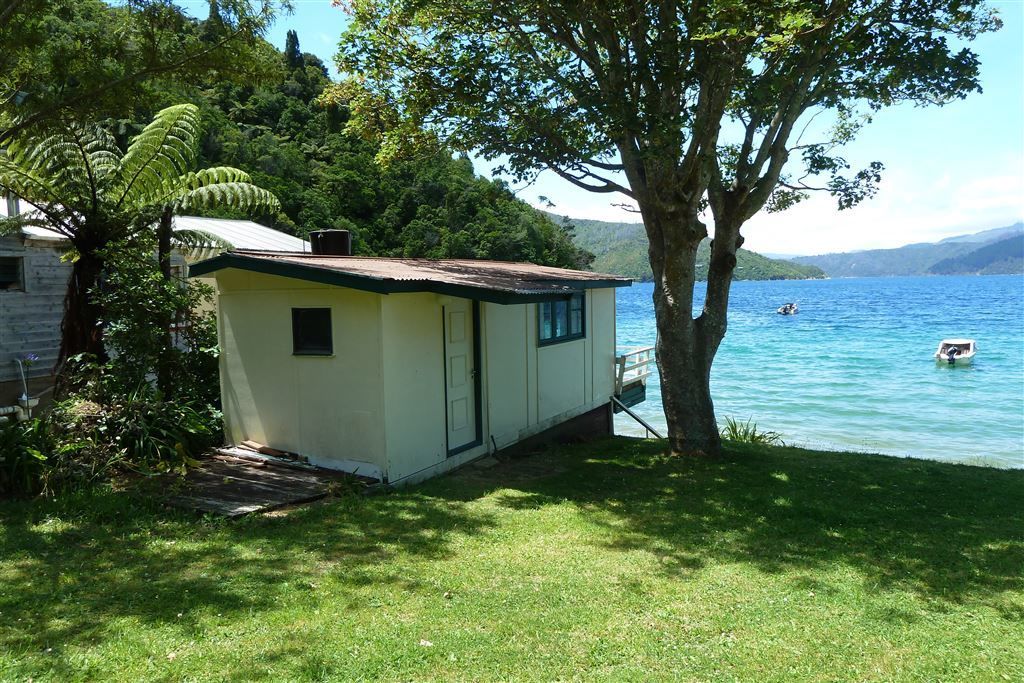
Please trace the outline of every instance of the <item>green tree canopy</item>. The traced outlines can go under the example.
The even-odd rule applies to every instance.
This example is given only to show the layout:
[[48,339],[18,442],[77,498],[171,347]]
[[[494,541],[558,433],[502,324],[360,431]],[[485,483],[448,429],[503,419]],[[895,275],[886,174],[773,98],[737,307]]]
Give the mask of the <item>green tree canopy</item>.
[[[301,53],[297,35],[279,58],[286,67],[280,80],[255,87],[225,82],[211,84],[200,99],[207,130],[201,147],[203,164],[236,166],[248,172],[257,184],[273,191],[282,200],[282,212],[270,221],[272,227],[300,235],[319,229],[344,228],[354,232],[356,253],[379,256],[518,260],[565,267],[586,268],[593,256],[574,246],[570,232],[520,200],[506,185],[477,176],[468,158],[454,155],[434,137],[419,133],[424,142],[415,152],[380,163],[384,131],[396,121],[384,115],[379,120],[380,130],[354,130],[348,127],[353,103],[350,92],[333,84],[323,63],[313,54]],[[232,217],[231,211],[219,210],[217,214]]]
[[[843,208],[870,196],[881,172],[878,163],[847,176],[847,164],[835,150],[852,139],[871,111],[898,103],[941,104],[978,90],[978,57],[964,44],[1000,23],[980,0],[613,0],[601,3],[555,0],[497,3],[474,0],[351,0],[352,24],[342,40],[338,64],[365,85],[368,100],[386,101],[411,126],[425,125],[450,144],[508,160],[504,169],[521,178],[547,167],[575,185],[599,193],[621,193],[637,203],[649,236],[663,398],[673,452],[715,451],[720,445],[709,387],[711,364],[726,330],[728,295],[743,223],[763,208],[783,208],[818,187],[834,193]],[[708,232],[701,215],[708,208],[715,226],[703,309],[695,312],[692,301],[697,247]],[[830,112],[835,124],[821,139],[810,121],[820,111]],[[402,127],[391,130],[392,142],[401,145]]]
[[162,0],[139,0],[109,4],[100,0],[6,0],[0,7],[0,143],[27,128],[58,124],[63,120],[80,121],[133,118],[137,108],[148,109],[168,89],[181,90],[216,73],[217,78],[251,82],[267,77],[277,66],[276,54],[261,38],[275,16],[275,0],[210,0],[208,18],[201,20],[188,16],[175,3]]

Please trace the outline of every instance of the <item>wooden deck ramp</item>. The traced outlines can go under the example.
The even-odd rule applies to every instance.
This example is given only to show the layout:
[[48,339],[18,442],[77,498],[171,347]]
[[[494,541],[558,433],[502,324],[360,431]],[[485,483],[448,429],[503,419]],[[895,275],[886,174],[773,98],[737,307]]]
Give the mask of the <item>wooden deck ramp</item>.
[[333,485],[356,479],[369,483],[369,479],[297,463],[283,462],[273,458],[250,457],[242,458],[220,452],[206,457],[200,466],[189,471],[184,478],[182,488],[170,496],[168,503],[173,506],[232,517],[236,517],[255,512],[262,512],[285,506],[309,502],[325,497]]

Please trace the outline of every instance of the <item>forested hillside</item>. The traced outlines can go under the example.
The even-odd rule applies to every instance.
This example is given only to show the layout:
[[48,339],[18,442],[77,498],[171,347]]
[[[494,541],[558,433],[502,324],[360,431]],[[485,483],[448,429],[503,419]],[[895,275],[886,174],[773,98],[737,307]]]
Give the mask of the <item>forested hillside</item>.
[[[652,274],[647,252],[647,238],[641,223],[619,223],[591,220],[573,219],[551,215],[556,222],[572,226],[576,244],[596,255],[593,266],[596,271],[626,275],[638,280],[651,280]],[[825,273],[817,267],[801,265],[788,261],[772,259],[741,248],[737,254],[738,265],[735,274],[736,280],[812,279],[825,277]],[[698,279],[706,279],[707,266],[710,254],[709,241],[705,240],[700,246],[698,252]]]
[[316,101],[331,81],[322,60],[301,50],[293,32],[284,51],[280,80],[261,87],[241,86],[223,81],[202,91],[199,100],[207,125],[202,152],[204,165],[231,165],[249,172],[255,183],[276,193],[282,204],[282,213],[260,221],[299,236],[318,229],[340,228],[352,230],[356,253],[385,256],[519,260],[575,268],[587,268],[592,256],[575,247],[566,230],[515,197],[502,183],[476,176],[467,157],[454,158],[448,150],[436,146],[415,157],[380,165],[374,159],[380,149],[375,141],[346,131],[347,109],[343,104],[324,106]]
[[[797,263],[819,266],[832,277],[900,276],[936,274],[1024,273],[1024,261],[1018,257],[1013,260],[1013,236],[1024,235],[1024,222],[1013,225],[972,234],[947,238],[939,242],[913,244],[898,248],[795,257]],[[971,259],[971,253],[997,243],[1003,246],[984,251],[982,255]],[[986,271],[987,266],[996,269]],[[1005,250],[1007,258],[1001,257]]]
[[1024,272],[1024,234],[1018,234],[986,245],[961,256],[945,259],[931,266],[929,272],[935,274],[1018,274]]

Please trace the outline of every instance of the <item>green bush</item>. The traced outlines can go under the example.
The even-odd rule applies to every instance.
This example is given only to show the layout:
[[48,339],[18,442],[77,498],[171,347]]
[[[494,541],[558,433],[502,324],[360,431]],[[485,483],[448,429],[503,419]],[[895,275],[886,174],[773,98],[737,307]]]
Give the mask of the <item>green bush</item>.
[[116,403],[102,404],[79,396],[57,403],[44,418],[0,425],[0,496],[10,497],[42,495],[54,495],[126,472],[145,474],[173,472],[183,473],[198,455],[218,441],[221,432],[219,412],[204,402],[162,401],[152,389],[145,389]]
[[721,428],[721,435],[724,440],[741,443],[745,443],[758,445],[779,446],[785,445],[779,433],[772,431],[760,431],[751,418],[744,423],[727,416],[725,426]]
[[217,441],[220,435],[220,412],[205,403],[185,401],[165,401],[149,386],[110,402],[101,403],[80,395],[57,405],[47,418],[54,424],[60,426],[62,441],[75,444],[74,455],[74,478],[90,481],[106,477],[118,471],[130,471],[142,473],[183,472],[186,465]]
[[46,435],[45,425],[39,420],[31,420],[24,423],[9,422],[0,424],[0,496],[24,496],[38,494],[42,487],[42,477],[47,465],[48,444],[44,443]]
[[[209,307],[209,287],[192,286],[163,276],[152,256],[155,246],[151,235],[145,234],[111,249],[107,256],[108,270],[96,298],[104,310],[104,341],[111,356],[101,361],[84,355],[69,359],[64,375],[68,392],[44,417],[15,425],[4,425],[0,437],[0,495],[52,495],[125,472],[146,473],[184,472],[187,466],[221,437],[216,327],[212,315],[199,313]],[[170,333],[171,322],[176,324],[175,334]]]

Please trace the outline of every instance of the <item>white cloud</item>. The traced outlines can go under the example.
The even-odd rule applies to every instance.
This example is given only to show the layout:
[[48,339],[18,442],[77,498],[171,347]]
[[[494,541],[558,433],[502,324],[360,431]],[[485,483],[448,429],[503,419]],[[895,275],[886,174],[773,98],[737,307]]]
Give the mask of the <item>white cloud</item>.
[[877,196],[850,210],[838,211],[831,196],[817,196],[781,214],[758,214],[745,225],[746,246],[756,251],[803,254],[895,247],[917,242],[931,242],[955,235],[1008,225],[1024,217],[1024,177],[1014,174],[976,178],[950,186],[943,182],[931,184],[911,179],[908,174],[894,173],[884,182]]
[[[818,194],[785,212],[776,214],[760,213],[750,220],[743,229],[747,248],[761,252],[791,254],[809,254],[895,247],[917,242],[932,242],[951,236],[1004,226],[1024,218],[1024,173],[1006,173],[957,181],[951,173],[940,169],[933,174],[907,168],[894,168],[886,172],[877,195],[850,210],[838,211],[835,199],[826,194]],[[618,222],[639,222],[639,216],[614,205],[630,202],[623,196],[588,193],[548,174],[543,174],[537,184],[519,195],[539,208],[573,217]],[[556,204],[555,208],[546,207],[536,200],[537,195],[549,196]],[[1012,168],[1012,164],[995,164],[997,168]]]

